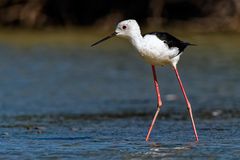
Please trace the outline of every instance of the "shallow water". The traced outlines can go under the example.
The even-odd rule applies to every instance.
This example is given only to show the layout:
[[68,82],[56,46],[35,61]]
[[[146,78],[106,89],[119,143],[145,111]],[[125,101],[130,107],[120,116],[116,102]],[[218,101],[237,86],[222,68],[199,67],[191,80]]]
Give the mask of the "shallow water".
[[190,159],[194,158],[203,159],[227,159],[225,158],[233,159],[240,156],[239,147],[240,138],[239,123],[238,119],[220,120],[197,120],[198,128],[200,139],[200,143],[194,143],[194,137],[189,122],[184,120],[180,121],[176,121],[170,119],[158,121],[153,132],[151,141],[147,143],[143,140],[146,133],[146,129],[151,119],[150,117],[113,118],[108,118],[90,119],[86,120],[79,117],[71,117],[59,116],[57,117],[38,117],[30,118],[30,117],[3,120],[4,124],[0,126],[2,134],[1,137],[1,158],[10,158],[17,157],[33,159],[38,159],[45,158],[52,159],[56,158],[99,159],[148,159],[150,158],[157,159],[161,158],[166,159]]
[[168,68],[158,68],[157,71],[164,104],[149,143],[144,141],[147,130],[156,106],[155,92],[152,80],[151,67],[143,62],[132,48],[120,49],[91,49],[84,47],[51,47],[44,45],[38,45],[22,48],[1,44],[0,49],[0,120],[0,159],[7,159],[21,158],[36,159],[157,159],[237,159],[240,155],[239,122],[240,108],[240,87],[239,82],[240,59],[239,48],[233,48],[226,45],[220,45],[189,48],[183,56],[179,64],[179,70],[181,75],[192,105],[200,140],[199,144],[195,143],[185,104],[173,72]]

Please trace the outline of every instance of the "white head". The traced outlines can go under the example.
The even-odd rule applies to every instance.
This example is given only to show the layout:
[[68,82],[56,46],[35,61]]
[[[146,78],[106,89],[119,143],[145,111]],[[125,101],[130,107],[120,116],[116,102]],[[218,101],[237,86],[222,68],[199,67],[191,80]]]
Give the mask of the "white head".
[[135,21],[137,20],[131,19],[130,20],[126,20],[122,21],[119,23],[118,24],[116,28],[115,32],[117,36],[126,37],[128,38],[137,34],[141,34],[140,28],[137,22]]
[[106,40],[115,36],[117,36],[129,38],[133,37],[135,35],[141,35],[140,27],[139,26],[136,20],[132,19],[128,19],[130,20],[126,20],[119,22],[115,30],[115,32],[108,36],[102,39],[91,45],[92,46],[94,46]]

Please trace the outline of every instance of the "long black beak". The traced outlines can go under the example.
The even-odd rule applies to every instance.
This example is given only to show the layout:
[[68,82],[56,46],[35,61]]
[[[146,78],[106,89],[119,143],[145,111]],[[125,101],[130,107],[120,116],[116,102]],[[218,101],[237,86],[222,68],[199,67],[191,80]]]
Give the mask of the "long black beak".
[[110,35],[98,41],[91,45],[91,47],[92,47],[102,42],[115,36],[116,36],[117,33],[115,32]]

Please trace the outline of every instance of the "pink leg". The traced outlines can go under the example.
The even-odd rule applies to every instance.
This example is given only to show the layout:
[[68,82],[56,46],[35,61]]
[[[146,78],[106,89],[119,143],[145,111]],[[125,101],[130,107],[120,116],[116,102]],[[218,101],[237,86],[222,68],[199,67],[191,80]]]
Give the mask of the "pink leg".
[[191,105],[189,101],[184,88],[177,69],[176,67],[173,67],[174,70],[176,75],[181,89],[185,99],[187,106],[189,114],[191,119],[192,125],[194,132],[196,140],[197,142],[198,140],[198,136],[197,131],[195,125],[194,119],[193,118]]
[[160,94],[159,87],[156,74],[155,67],[156,66],[152,65],[152,70],[154,79],[155,89],[156,87],[157,101],[157,110],[155,114],[151,124],[149,128],[148,133],[146,137],[146,141],[148,141],[152,130],[155,123],[155,122],[160,110],[160,108],[162,105],[161,97]]

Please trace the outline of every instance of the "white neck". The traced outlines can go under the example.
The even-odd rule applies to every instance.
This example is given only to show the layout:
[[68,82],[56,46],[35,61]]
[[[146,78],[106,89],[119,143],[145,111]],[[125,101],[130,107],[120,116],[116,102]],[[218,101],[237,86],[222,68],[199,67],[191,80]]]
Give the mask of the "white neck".
[[143,40],[143,36],[142,38],[141,32],[136,32],[132,34],[131,33],[130,40],[131,42],[134,47],[136,47],[137,50],[140,51],[142,46],[143,46],[144,41]]

